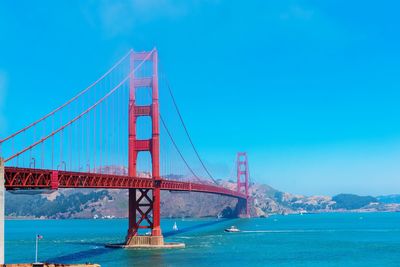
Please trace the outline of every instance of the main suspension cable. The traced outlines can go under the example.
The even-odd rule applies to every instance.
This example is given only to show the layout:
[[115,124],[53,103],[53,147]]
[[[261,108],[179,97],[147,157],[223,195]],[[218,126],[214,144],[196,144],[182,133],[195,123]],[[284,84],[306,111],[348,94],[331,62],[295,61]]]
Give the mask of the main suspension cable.
[[67,106],[73,102],[92,88],[101,81],[109,74],[124,60],[132,53],[132,50],[131,50],[116,63],[105,73],[98,79],[86,88],[69,100],[62,105],[52,111],[43,117],[33,122],[27,126],[16,132],[1,140],[0,139],[0,144],[1,144],[10,139],[29,129],[47,118],[53,115]]
[[164,120],[160,112],[160,114],[159,116],[163,126],[165,129],[170,139],[176,150],[185,164],[186,166],[195,178],[199,181],[201,181],[201,180],[195,173],[186,160],[183,155],[176,143]]
[[215,184],[219,184],[217,182],[211,174],[210,172],[205,165],[198,152],[195,146],[189,133],[187,128],[180,111],[176,102],[169,83],[165,75],[161,75],[161,77],[164,81],[168,89],[170,95],[172,99],[175,109],[176,110],[179,117],[182,125],[190,143],[196,155],[202,166],[208,175]]
[[42,143],[59,132],[63,130],[70,125],[88,113],[106,99],[111,95],[125,83],[130,78],[131,74],[137,71],[143,64],[152,54],[154,51],[153,49],[143,60],[141,63],[130,72],[128,74],[123,80],[105,95],[95,103],[87,109],[65,124],[45,137],[42,138],[31,145],[18,152],[4,160],[7,162],[29,150],[35,147],[39,144]]

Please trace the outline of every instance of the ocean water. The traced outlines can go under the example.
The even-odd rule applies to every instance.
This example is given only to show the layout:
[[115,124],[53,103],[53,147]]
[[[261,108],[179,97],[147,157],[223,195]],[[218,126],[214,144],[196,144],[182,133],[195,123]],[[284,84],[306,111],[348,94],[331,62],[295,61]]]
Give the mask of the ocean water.
[[[186,249],[154,250],[133,250],[104,248],[103,243],[117,243],[123,240],[126,232],[127,220],[120,219],[106,220],[6,220],[6,262],[33,262],[35,252],[35,234],[40,233],[44,238],[39,243],[39,261],[46,261],[68,263],[89,262],[98,263],[102,266],[258,266],[400,266],[400,213],[369,213],[365,214],[355,213],[312,214],[279,216],[272,216],[268,218],[220,220],[216,219],[166,219],[161,221],[166,241],[185,242]],[[224,229],[232,225],[236,226],[243,231],[239,233],[225,233]],[[173,232],[172,227],[176,220],[179,232]]]

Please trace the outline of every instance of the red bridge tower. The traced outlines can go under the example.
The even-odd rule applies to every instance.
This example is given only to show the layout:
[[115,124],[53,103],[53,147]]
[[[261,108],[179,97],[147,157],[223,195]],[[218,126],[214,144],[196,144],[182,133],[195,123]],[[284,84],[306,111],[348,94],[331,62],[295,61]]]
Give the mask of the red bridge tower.
[[242,216],[249,217],[250,217],[249,202],[249,171],[247,153],[245,152],[238,152],[237,155],[237,192],[240,193],[243,191],[242,188],[244,189],[244,192],[246,196],[246,200],[240,198],[237,206],[237,214]]
[[[159,161],[159,112],[158,79],[158,53],[155,49],[150,52],[131,53],[130,58],[130,80],[129,111],[129,146],[128,173],[130,177],[137,177],[137,161],[138,153],[144,151],[149,151],[151,155],[152,165],[152,178],[154,181],[154,189],[129,189],[129,227],[126,239],[126,245],[132,246],[155,245],[163,245],[164,242],[160,226],[160,184]],[[136,134],[136,121],[139,116],[150,116],[152,123],[152,134],[151,139],[143,140],[138,140]],[[150,88],[152,97],[152,104],[145,106],[136,105],[135,98],[136,90],[141,87]],[[134,77],[134,68],[143,61],[148,61],[152,66],[152,73],[146,76]],[[139,229],[147,229],[151,230],[151,236],[139,235]]]

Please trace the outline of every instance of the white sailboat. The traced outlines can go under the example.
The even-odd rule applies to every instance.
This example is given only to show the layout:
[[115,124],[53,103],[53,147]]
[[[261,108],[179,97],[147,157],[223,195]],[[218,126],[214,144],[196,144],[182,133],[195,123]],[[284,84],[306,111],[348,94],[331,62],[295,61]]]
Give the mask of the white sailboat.
[[175,222],[173,226],[173,230],[176,231],[178,231],[177,223]]

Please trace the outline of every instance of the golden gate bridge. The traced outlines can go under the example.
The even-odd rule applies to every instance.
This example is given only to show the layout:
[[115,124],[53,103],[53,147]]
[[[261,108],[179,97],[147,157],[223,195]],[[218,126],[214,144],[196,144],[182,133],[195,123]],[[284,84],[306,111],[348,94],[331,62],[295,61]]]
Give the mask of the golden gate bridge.
[[[4,177],[5,190],[55,190],[63,188],[129,189],[129,203],[128,214],[129,222],[125,245],[134,247],[147,246],[164,246],[164,240],[160,224],[160,190],[199,192],[223,195],[238,199],[237,206],[238,215],[249,217],[249,173],[247,155],[243,152],[237,154],[236,176],[237,180],[237,188],[226,188],[220,185],[210,172],[198,152],[187,129],[170,87],[165,79],[167,91],[172,99],[172,105],[183,128],[182,138],[186,136],[197,167],[192,166],[185,150],[180,147],[167,123],[167,118],[160,113],[159,99],[158,51],[154,49],[147,52],[135,52],[131,50],[96,81],[69,100],[46,115],[1,140],[0,178]],[[45,102],[52,103],[58,100],[50,96]],[[150,235],[144,235],[142,231],[150,231]],[[58,95],[56,86],[53,95]]]

